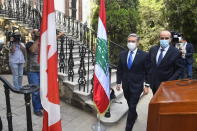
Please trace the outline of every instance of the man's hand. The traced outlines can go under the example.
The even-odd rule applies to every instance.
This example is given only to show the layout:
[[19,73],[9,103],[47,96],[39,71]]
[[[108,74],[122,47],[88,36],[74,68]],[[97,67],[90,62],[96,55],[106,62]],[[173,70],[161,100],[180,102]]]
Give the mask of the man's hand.
[[122,84],[117,84],[116,88],[118,92],[119,90],[120,92],[121,85]]
[[149,87],[145,86],[144,87],[144,92],[143,90],[144,95],[147,95],[149,92]]

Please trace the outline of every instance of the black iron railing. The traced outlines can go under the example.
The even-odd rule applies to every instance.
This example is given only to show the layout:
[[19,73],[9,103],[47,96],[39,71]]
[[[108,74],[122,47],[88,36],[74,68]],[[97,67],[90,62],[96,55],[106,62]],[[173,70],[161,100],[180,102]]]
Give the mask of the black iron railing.
[[31,95],[29,95],[33,92],[37,91],[40,88],[38,87],[33,85],[29,85],[23,86],[20,90],[16,90],[6,79],[0,76],[0,80],[3,84],[5,91],[6,105],[7,111],[7,115],[8,129],[9,131],[13,131],[12,119],[12,115],[10,99],[10,91],[16,93],[20,94],[24,94],[24,97],[26,109],[27,129],[27,131],[33,131],[32,125],[31,108],[31,104],[30,99],[31,101]]
[[5,1],[0,1],[0,17],[4,18],[5,19],[9,19],[17,22],[21,24],[27,24],[25,25],[34,28],[39,28],[40,26],[41,17],[40,13],[42,8],[41,0],[40,1],[35,3],[31,0],[3,0]]
[[[60,72],[68,74],[68,79],[66,80],[73,81],[74,77],[76,81],[76,78],[79,86],[79,90],[87,93],[91,92],[91,86],[90,88],[92,82],[95,59],[96,42],[97,34],[94,30],[88,28],[87,24],[83,24],[79,21],[75,20],[70,17],[65,17],[60,13],[58,13],[56,17],[57,18],[57,23],[60,24],[56,27],[61,27],[60,30],[61,31],[65,32],[65,35],[58,39],[59,62],[59,70]],[[125,48],[111,41],[108,41],[109,48],[110,66],[110,73],[111,75],[111,70],[116,68],[118,54]],[[78,70],[77,72],[75,71]]]

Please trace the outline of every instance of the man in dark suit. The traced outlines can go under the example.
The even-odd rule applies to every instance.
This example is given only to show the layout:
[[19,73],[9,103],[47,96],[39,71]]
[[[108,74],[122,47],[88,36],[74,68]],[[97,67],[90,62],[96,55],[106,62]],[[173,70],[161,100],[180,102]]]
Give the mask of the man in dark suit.
[[126,98],[128,105],[129,109],[128,114],[126,126],[126,131],[131,131],[136,120],[138,115],[137,116],[136,107],[138,102],[141,94],[143,91],[143,89],[145,94],[148,93],[148,89],[146,86],[144,89],[144,84],[146,76],[146,68],[145,64],[147,56],[147,53],[146,53],[141,50],[137,48],[138,44],[139,38],[136,34],[130,34],[128,37],[128,41],[127,48],[128,46],[129,50],[122,51],[120,54],[117,72],[117,90],[120,90],[121,82],[122,84],[122,88],[124,93],[124,97]]
[[179,44],[182,45],[182,48],[180,49],[182,57],[184,67],[184,71],[182,73],[181,78],[185,78],[185,74],[186,76],[186,78],[190,78],[191,80],[192,76],[192,65],[194,61],[193,58],[194,49],[192,44],[187,42],[185,38],[182,36],[180,39]]
[[178,79],[183,68],[181,61],[181,57],[180,53],[177,48],[173,47],[175,46],[170,45],[171,39],[171,33],[168,31],[162,31],[160,34],[160,45],[153,46],[149,51],[147,62],[148,63],[149,73],[148,78],[150,86],[153,92],[153,94],[155,94],[160,85],[160,83],[165,81],[174,80]]

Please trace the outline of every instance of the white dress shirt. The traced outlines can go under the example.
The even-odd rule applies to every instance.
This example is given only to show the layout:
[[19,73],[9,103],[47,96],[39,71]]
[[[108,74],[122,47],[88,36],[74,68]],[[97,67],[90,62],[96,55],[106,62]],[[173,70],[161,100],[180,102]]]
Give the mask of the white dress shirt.
[[[164,50],[163,53],[163,59],[166,54],[170,46],[167,46],[167,47],[162,50]],[[157,53],[156,60],[156,64],[158,61],[158,59],[162,48],[160,47]]]
[[[132,58],[132,64],[133,62],[135,57],[138,49],[137,48],[133,51]],[[127,63],[128,65],[129,56],[131,51],[129,50],[127,57]]]

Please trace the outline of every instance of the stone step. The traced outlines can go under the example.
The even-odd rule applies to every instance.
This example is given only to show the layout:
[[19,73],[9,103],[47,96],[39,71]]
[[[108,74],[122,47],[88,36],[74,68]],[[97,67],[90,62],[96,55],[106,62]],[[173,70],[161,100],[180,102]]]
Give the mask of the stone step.
[[[66,80],[68,78],[68,74],[66,73],[59,72],[58,74],[61,78],[62,76],[62,79]],[[74,78],[77,78],[79,76],[78,72],[79,68],[75,68],[73,69],[74,73]],[[93,73],[94,66],[90,66],[89,69],[89,75],[90,77]],[[86,76],[84,77],[87,77],[88,73],[88,68],[89,67],[85,66],[86,72]]]
[[[72,50],[73,53],[79,53],[79,45],[75,45]],[[68,48],[67,46],[67,54],[69,54],[70,50],[69,46]],[[64,49],[64,53],[66,53],[66,46],[64,46],[63,51]],[[59,45],[58,51],[59,53],[61,49]],[[88,51],[88,49],[86,49],[86,54]]]
[[[123,94],[123,91],[122,90],[118,91],[117,91],[115,87],[116,86],[112,87],[114,89],[116,97],[115,99],[111,100],[110,111],[111,117],[107,118],[105,116],[101,116],[100,118],[101,122],[105,123],[106,124],[112,124],[118,122],[128,111],[128,106]],[[91,107],[96,111],[95,105],[92,100],[93,99],[89,99],[86,101],[84,102],[89,105]]]
[[[58,72],[58,75],[61,80],[66,81],[67,81],[68,75],[67,73]],[[76,69],[78,68],[74,69],[74,77],[73,80],[74,78],[74,82],[77,82],[79,74],[78,73],[78,69]],[[89,70],[90,72],[89,71],[89,78],[92,79],[94,66],[90,66]],[[116,79],[116,70],[114,69],[113,68],[111,73],[113,81],[117,80]],[[86,73],[88,73],[87,71],[87,67],[85,67],[86,69]],[[87,76],[88,74],[86,74],[85,78],[87,78]]]
[[[74,91],[74,93],[78,94],[81,98],[85,101],[89,99],[90,99],[91,95],[92,86],[91,81],[90,79],[89,84],[89,89],[88,91],[86,87],[85,90],[86,88],[85,93],[82,88],[80,91],[78,86],[75,86]],[[111,87],[114,87],[116,84],[116,76],[114,73],[112,76],[111,83]],[[116,92],[116,96],[119,97],[123,94],[120,92]]]
[[[80,64],[80,62],[81,58],[79,54],[78,53],[73,55],[74,67],[74,69],[76,64]],[[93,65],[92,59],[93,61],[92,55],[89,55],[89,58],[88,55],[87,53],[84,58],[85,63],[86,63],[88,62],[88,58],[89,60],[90,65]],[[69,59],[69,56],[67,56],[67,63]],[[58,61],[60,61],[60,59],[58,56]],[[65,61],[66,63],[66,58],[64,59]]]
[[117,100],[111,102],[110,109],[110,111],[111,117],[107,118],[105,116],[101,116],[100,119],[102,123],[109,124],[113,124],[117,122],[127,113],[129,108],[128,107],[126,99],[125,100],[124,96],[121,97]]
[[[80,67],[80,62],[78,61],[77,60],[74,64],[73,71],[74,69],[74,76],[76,76],[77,75],[78,77],[78,71]],[[92,72],[94,68],[93,64],[90,62],[89,63],[89,72]],[[85,63],[84,63],[86,71],[86,75],[88,72],[88,60],[85,60]],[[66,68],[65,66],[65,70],[64,73],[67,74],[68,70],[68,64]],[[60,71],[59,65],[58,64],[59,73]],[[62,71],[61,73],[63,73]],[[66,74],[65,76],[67,76]],[[66,64],[66,63],[65,62],[65,64]]]
[[[122,90],[118,91],[115,89],[115,85],[114,87],[111,87],[114,89],[116,98],[112,100],[112,104],[113,102],[117,103],[118,102],[119,104],[119,101],[116,100],[120,99],[123,95],[123,91]],[[84,102],[93,108],[95,108],[96,111],[95,105],[92,100],[93,99],[89,99]]]

